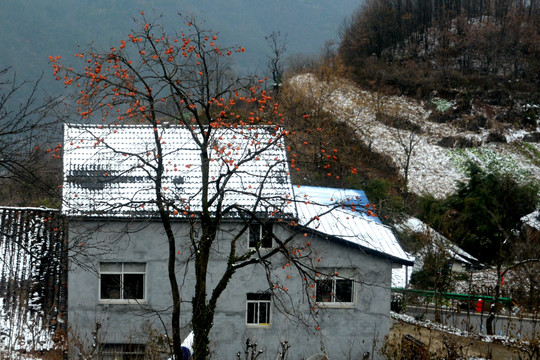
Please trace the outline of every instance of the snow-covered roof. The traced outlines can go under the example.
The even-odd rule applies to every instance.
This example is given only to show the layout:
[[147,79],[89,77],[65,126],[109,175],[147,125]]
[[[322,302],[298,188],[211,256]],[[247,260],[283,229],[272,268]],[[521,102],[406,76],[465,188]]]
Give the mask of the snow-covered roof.
[[62,270],[67,260],[67,242],[65,242],[65,223],[58,210],[39,207],[0,207],[0,331],[2,335],[0,339],[0,348],[13,350],[30,351],[53,348],[54,344],[52,336],[57,328],[67,331],[64,320],[66,315],[66,273]]
[[451,241],[418,219],[413,217],[410,217],[401,224],[396,226],[397,229],[401,231],[409,231],[419,233],[428,234],[435,243],[431,243],[434,247],[436,242],[445,249],[452,258],[463,263],[468,264],[478,263],[478,259],[456,245]]
[[535,230],[540,230],[540,210],[537,210],[521,218],[521,221],[532,228],[537,229]]
[[[309,187],[301,186],[295,189],[295,196],[299,219],[298,224],[333,240],[344,241],[367,252],[385,257],[397,263],[412,265],[414,261],[404,251],[399,244],[391,229],[381,223],[374,217],[361,210],[355,210],[347,206],[342,206],[337,196],[333,198],[336,194],[354,194],[357,190],[344,190],[336,192],[337,189]],[[363,197],[367,201],[364,193]],[[332,197],[324,196],[326,194]]]
[[[202,201],[201,188],[202,179],[200,150],[189,128],[178,126],[161,126],[155,129],[150,126],[137,125],[109,126],[87,125],[82,126],[66,125],[64,131],[64,144],[63,213],[72,216],[105,216],[112,217],[149,216],[157,214],[155,173],[157,150],[156,139],[161,143],[164,168],[162,183],[159,189],[164,198],[184,210],[177,213],[179,217],[200,210]],[[208,150],[210,159],[209,196],[223,193],[223,206],[234,206],[267,214],[277,210],[274,216],[295,216],[295,208],[290,202],[292,190],[283,140],[279,135],[281,130],[271,126],[212,129]]]
[[[200,150],[188,128],[176,126],[153,128],[149,126],[110,126],[86,125],[82,126],[66,125],[64,132],[64,152],[63,213],[70,216],[113,217],[153,216],[157,215],[155,176],[156,157],[157,151],[154,139],[158,138],[163,149],[162,156],[165,168],[160,190],[165,199],[186,210],[175,215],[181,217],[201,209],[201,169]],[[412,260],[402,250],[393,234],[391,229],[381,224],[373,211],[363,191],[310,187],[295,188],[297,203],[293,201],[293,189],[288,171],[286,152],[282,139],[278,139],[275,127],[263,127],[214,129],[209,148],[210,164],[210,197],[223,190],[223,206],[234,206],[278,217],[299,217],[299,223],[334,240],[340,240],[400,263],[412,264]],[[230,179],[223,177],[232,171]],[[309,222],[317,216],[321,216],[317,221]]]

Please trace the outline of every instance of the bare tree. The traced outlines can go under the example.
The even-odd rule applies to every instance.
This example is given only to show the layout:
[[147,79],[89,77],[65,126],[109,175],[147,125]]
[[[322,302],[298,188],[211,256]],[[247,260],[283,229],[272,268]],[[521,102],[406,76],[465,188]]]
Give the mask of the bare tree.
[[[54,130],[53,125],[58,122],[47,115],[57,102],[58,98],[51,98],[43,100],[38,100],[40,79],[30,82],[18,82],[15,74],[10,74],[10,68],[2,68],[0,73],[0,177],[6,187],[8,182],[17,183],[19,187],[25,187],[25,196],[20,196],[26,200],[29,192],[33,193],[37,191],[54,196],[55,192],[50,181],[45,180],[50,176],[42,164],[50,164],[45,160],[36,143],[44,144],[54,137]],[[20,193],[16,189],[11,188],[12,193]],[[14,199],[5,199],[4,205]],[[15,205],[30,205],[28,204],[16,203]]]
[[420,137],[412,131],[409,131],[405,136],[403,131],[398,130],[396,133],[396,138],[400,147],[402,148],[403,152],[403,156],[401,159],[400,164],[403,170],[404,174],[404,192],[408,194],[408,189],[409,171],[411,163],[415,148],[419,143],[421,141],[421,137]]
[[265,37],[267,44],[271,51],[271,55],[268,56],[268,68],[272,75],[273,82],[273,87],[277,92],[281,85],[283,78],[284,67],[283,62],[283,57],[286,51],[287,39],[287,34],[282,36],[278,30],[277,32],[273,32],[269,35]]

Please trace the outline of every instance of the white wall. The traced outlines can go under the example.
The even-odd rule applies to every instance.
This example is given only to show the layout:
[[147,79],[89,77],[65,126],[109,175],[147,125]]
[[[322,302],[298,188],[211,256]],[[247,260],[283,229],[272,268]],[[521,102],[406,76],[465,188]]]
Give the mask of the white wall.
[[[273,294],[272,323],[270,327],[256,328],[245,325],[246,293],[269,290],[265,269],[260,264],[238,270],[219,301],[212,334],[213,359],[233,359],[238,351],[242,352],[247,338],[258,341],[258,349],[265,348],[265,354],[258,359],[276,359],[280,341],[288,341],[290,345],[289,358],[296,359],[317,353],[324,349],[331,359],[342,359],[373,351],[372,345],[375,338],[379,347],[389,330],[391,262],[363,254],[360,250],[302,233],[297,235],[294,244],[306,255],[311,252],[311,257],[319,268],[343,268],[354,269],[355,285],[355,306],[350,308],[313,308],[309,298],[315,293],[310,280],[304,281],[282,255],[275,257],[270,271],[272,284],[278,283],[281,290]],[[71,222],[70,227],[70,239],[72,246],[69,279],[69,318],[72,340],[81,341],[86,348],[92,341],[91,331],[97,321],[101,323],[100,338],[102,342],[119,343],[125,342],[142,343],[147,341],[150,327],[163,334],[164,329],[157,315],[168,325],[171,301],[167,272],[167,248],[166,239],[160,222],[137,223],[119,222],[102,223],[96,222]],[[123,261],[146,262],[147,304],[99,304],[99,282],[96,270],[100,261]],[[183,302],[181,320],[184,335],[188,334],[194,283],[193,260],[188,260],[191,252],[187,227],[183,222],[174,225],[180,253],[177,258],[179,264],[177,274]],[[211,286],[218,281],[229,249],[227,230],[214,248],[208,275]],[[229,223],[229,230],[234,233],[234,225]],[[285,237],[289,230],[281,229]],[[72,345],[72,357],[77,352]],[[287,313],[281,313],[279,308],[286,309]],[[244,234],[246,246],[248,234]]]

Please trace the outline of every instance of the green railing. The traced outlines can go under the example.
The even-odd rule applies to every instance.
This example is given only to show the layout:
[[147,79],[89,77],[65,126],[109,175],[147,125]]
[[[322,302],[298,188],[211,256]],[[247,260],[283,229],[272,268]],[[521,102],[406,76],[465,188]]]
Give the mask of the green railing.
[[[395,293],[400,293],[404,294],[421,296],[428,297],[433,297],[436,295],[446,299],[453,299],[465,301],[476,301],[480,299],[484,300],[486,302],[494,302],[494,297],[482,295],[475,295],[452,293],[431,291],[427,290],[418,290],[412,289],[394,288],[390,289]],[[499,297],[497,302],[507,305],[515,305],[515,301],[511,298]]]

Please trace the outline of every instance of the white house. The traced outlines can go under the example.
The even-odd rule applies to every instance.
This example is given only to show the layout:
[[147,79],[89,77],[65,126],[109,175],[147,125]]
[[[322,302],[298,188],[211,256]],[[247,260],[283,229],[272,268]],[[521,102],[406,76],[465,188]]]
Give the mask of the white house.
[[[275,359],[287,341],[289,358],[306,358],[314,354],[323,354],[332,360],[376,354],[390,328],[390,283],[392,266],[413,264],[400,247],[390,229],[379,222],[362,207],[332,195],[341,190],[298,187],[291,185],[286,149],[280,130],[273,127],[247,128],[213,129],[207,147],[210,159],[209,198],[220,199],[211,208],[216,216],[223,215],[216,240],[213,244],[208,271],[208,295],[221,277],[232,252],[253,260],[253,264],[238,269],[218,301],[211,336],[212,359],[230,359],[245,351],[247,339],[264,352],[259,359]],[[69,217],[70,259],[68,311],[71,343],[70,356],[74,358],[81,353],[96,351],[105,359],[116,359],[119,353],[143,358],[158,350],[170,328],[171,296],[167,273],[168,243],[155,200],[157,190],[167,204],[176,241],[176,272],[182,301],[180,318],[184,337],[191,332],[190,322],[195,285],[193,260],[197,236],[202,229],[197,217],[202,202],[200,152],[189,128],[179,127],[154,128],[145,126],[102,127],[96,126],[66,126],[64,145],[64,214]],[[156,187],[157,154],[164,161],[161,183]],[[275,249],[280,251],[266,261],[260,260]]]
[[397,227],[398,230],[413,233],[418,233],[424,235],[428,242],[415,256],[415,262],[411,272],[419,271],[423,266],[423,258],[427,252],[431,252],[444,253],[446,256],[453,272],[463,272],[472,270],[475,267],[481,266],[479,260],[459,247],[451,241],[415,217],[410,217]]

